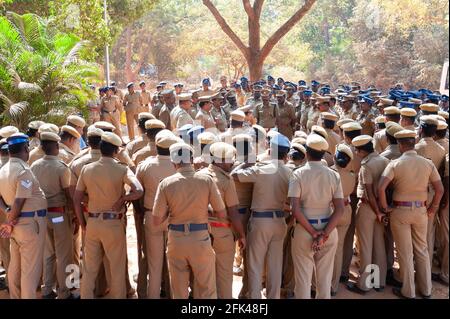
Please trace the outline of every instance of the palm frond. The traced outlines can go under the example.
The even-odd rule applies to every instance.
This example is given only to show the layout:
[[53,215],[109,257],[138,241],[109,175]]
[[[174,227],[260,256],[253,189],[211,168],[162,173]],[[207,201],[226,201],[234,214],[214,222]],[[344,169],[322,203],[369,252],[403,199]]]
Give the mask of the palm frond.
[[63,63],[63,67],[65,67],[77,61],[80,51],[87,45],[89,44],[89,41],[79,41],[79,42],[75,44],[75,45],[69,52],[66,56]]

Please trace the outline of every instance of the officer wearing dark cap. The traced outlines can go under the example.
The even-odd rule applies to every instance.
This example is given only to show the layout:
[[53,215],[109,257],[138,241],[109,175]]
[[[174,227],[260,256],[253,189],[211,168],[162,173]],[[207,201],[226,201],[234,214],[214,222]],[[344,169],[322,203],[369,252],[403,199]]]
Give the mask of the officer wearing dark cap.
[[17,133],[7,138],[9,154],[9,160],[0,170],[0,212],[7,215],[7,220],[0,225],[0,237],[11,237],[11,259],[8,270],[9,293],[11,299],[36,299],[36,292],[42,273],[46,228],[47,202],[44,194],[40,187],[39,183],[31,171],[27,163],[29,155],[28,142],[28,135]]
[[142,104],[142,101],[140,93],[134,90],[134,83],[130,82],[127,86],[128,92],[125,96],[123,101],[124,109],[126,114],[128,133],[130,140],[134,140],[135,136],[135,126],[138,122],[138,118],[139,110]]
[[202,90],[198,92],[198,96],[201,97],[206,96],[210,96],[214,95],[215,92],[214,91],[210,89],[211,85],[211,80],[208,78],[204,78],[202,81]]

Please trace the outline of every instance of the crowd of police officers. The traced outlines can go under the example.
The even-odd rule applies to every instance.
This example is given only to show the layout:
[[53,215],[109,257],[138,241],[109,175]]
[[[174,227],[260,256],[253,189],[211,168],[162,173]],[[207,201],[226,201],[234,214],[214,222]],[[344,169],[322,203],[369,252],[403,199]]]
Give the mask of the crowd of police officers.
[[[88,103],[89,116],[86,120],[78,114],[70,115],[62,127],[36,120],[29,123],[25,135],[12,125],[0,127],[0,259],[5,275],[0,282],[0,289],[8,290],[10,298],[36,298],[38,289],[42,298],[75,299],[76,273],[70,271],[74,265],[80,268],[80,298],[127,298],[136,294],[140,298],[233,298],[233,275],[241,275],[243,284],[238,298],[246,299],[273,298],[330,298],[337,295],[341,282],[353,293],[364,295],[373,289],[378,292],[391,285],[393,294],[401,298],[432,298],[432,281],[448,286],[449,233],[448,214],[448,96],[426,89],[412,90],[399,83],[384,93],[371,84],[365,91],[358,82],[334,88],[325,83],[301,81],[294,83],[270,77],[252,83],[245,77],[230,84],[225,76],[214,90],[208,77],[203,80],[200,89],[187,91],[182,83],[159,82],[154,93],[147,90],[145,82],[129,83],[125,94],[113,84],[99,89],[99,98]],[[133,279],[137,284],[136,291],[130,283],[127,252],[127,212],[133,215],[136,232],[138,273]],[[350,277],[350,265],[354,256],[359,272],[356,278]]]

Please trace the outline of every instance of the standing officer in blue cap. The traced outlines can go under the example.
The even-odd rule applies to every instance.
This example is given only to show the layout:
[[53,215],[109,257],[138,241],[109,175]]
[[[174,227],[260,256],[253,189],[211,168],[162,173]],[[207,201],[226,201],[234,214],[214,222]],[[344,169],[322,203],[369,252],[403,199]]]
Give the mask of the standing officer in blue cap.
[[7,215],[7,221],[0,225],[0,237],[11,237],[11,259],[8,270],[9,291],[11,299],[36,299],[36,292],[42,274],[43,258],[47,223],[45,218],[47,214],[47,202],[44,194],[40,187],[39,183],[31,171],[27,163],[29,155],[28,142],[28,135],[17,133],[7,138],[9,154],[9,160],[0,170],[0,212]]
[[375,132],[375,123],[374,121],[376,117],[373,112],[372,109],[373,103],[374,105],[374,100],[367,96],[363,95],[359,97],[359,102],[361,111],[356,120],[361,124],[362,128],[362,135],[366,135],[373,136]]
[[210,96],[214,95],[214,91],[210,89],[211,85],[211,80],[208,78],[204,78],[202,81],[202,90],[198,92],[198,97],[209,96]]

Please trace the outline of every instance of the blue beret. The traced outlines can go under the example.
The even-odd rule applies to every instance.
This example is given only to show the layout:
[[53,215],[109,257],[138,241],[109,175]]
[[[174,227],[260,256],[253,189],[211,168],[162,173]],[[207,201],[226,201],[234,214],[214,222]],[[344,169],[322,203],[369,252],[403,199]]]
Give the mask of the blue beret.
[[248,79],[245,77],[241,77],[240,81],[242,82],[240,83],[248,82]]
[[29,139],[29,138],[27,135],[19,133],[20,134],[15,134],[7,138],[7,142],[9,146],[13,145],[20,144],[28,143]]
[[430,100],[440,100],[440,95],[432,94],[427,94],[427,98]]
[[239,83],[235,83],[234,86],[234,88],[241,88],[241,84]]
[[402,107],[409,108],[414,108],[416,104],[412,102],[408,101],[403,101],[405,100],[399,102],[400,104],[400,108],[404,108]]
[[302,80],[300,80],[299,82],[298,80],[298,85],[301,86],[306,86],[307,85],[306,81]]
[[304,90],[303,93],[305,96],[311,96],[313,92],[311,90],[307,89],[308,90]]
[[277,82],[280,81],[285,82],[283,78],[279,77],[277,80]]
[[449,96],[445,95],[442,95],[441,97],[441,101],[449,101]]
[[278,85],[276,84],[272,86],[272,89],[275,90],[281,90],[281,87]]
[[275,80],[270,74],[267,78],[268,81],[275,81]]
[[289,139],[285,136],[281,134],[277,134],[270,139],[270,146],[272,146],[290,148],[290,143]]
[[202,84],[206,85],[210,85],[211,83],[210,79],[208,78],[206,78],[202,80]]
[[135,85],[133,84],[135,83],[131,82],[127,84],[127,88],[129,88]]
[[330,88],[328,87],[323,87],[319,90],[325,94],[327,94],[331,92]]
[[370,104],[368,105],[373,105],[375,101],[369,97],[364,95],[361,95],[359,99],[359,102],[364,102]]
[[312,86],[317,86],[321,84],[317,81],[315,80],[314,79],[311,83]]

